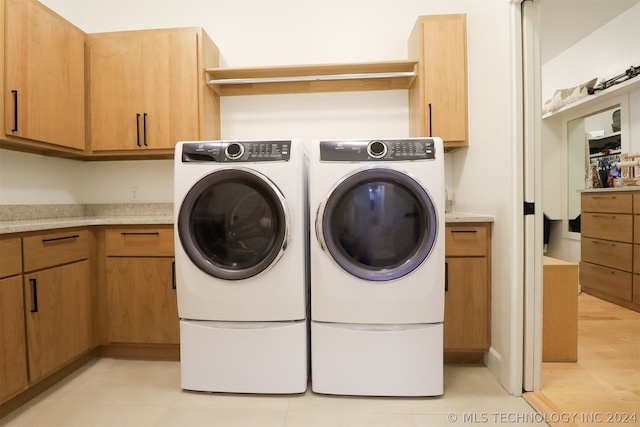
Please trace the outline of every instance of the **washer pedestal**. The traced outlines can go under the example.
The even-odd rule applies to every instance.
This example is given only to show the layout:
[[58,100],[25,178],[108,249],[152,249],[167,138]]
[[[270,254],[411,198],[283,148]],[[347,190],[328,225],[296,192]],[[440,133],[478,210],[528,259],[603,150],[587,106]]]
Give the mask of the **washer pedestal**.
[[379,325],[326,323],[311,321],[312,349],[312,390],[317,393],[347,395],[390,396],[434,396],[443,394],[443,324]]
[[183,389],[197,391],[240,393],[287,394],[306,392],[308,376],[307,351],[307,320],[284,322],[225,322],[180,320],[181,381]]

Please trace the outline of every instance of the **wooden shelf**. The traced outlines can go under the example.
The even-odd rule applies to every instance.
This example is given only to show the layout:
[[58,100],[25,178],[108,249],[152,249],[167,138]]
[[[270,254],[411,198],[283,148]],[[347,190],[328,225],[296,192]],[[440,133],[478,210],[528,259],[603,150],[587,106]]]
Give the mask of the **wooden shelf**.
[[279,94],[353,91],[396,90],[408,89],[415,80],[417,61],[396,61],[374,62],[363,63],[281,66],[246,68],[209,68],[205,69],[210,87],[221,96]]

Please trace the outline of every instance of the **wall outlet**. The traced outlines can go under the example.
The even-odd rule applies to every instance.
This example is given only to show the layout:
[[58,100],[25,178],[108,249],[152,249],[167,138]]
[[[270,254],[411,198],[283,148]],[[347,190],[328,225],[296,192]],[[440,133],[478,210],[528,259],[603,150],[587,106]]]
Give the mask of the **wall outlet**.
[[134,186],[130,187],[130,200],[133,201],[138,201],[139,193],[139,189],[137,186]]

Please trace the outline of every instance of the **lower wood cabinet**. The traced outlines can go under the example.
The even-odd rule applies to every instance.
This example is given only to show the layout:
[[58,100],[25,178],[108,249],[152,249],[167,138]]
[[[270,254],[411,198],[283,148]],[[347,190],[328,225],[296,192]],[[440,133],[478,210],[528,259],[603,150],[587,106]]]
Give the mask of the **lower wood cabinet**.
[[490,239],[491,223],[448,223],[445,230],[446,278],[444,332],[444,352],[475,353],[483,353],[488,351],[490,346]]
[[107,339],[109,343],[152,344],[179,344],[179,324],[175,284],[174,263],[173,226],[154,227],[114,228],[105,230],[106,261],[107,313]]
[[22,242],[20,238],[0,239],[0,375],[0,402],[4,401],[9,397],[25,389],[28,384],[25,329],[24,324],[24,306],[22,266]]
[[12,395],[26,388],[28,384],[26,348],[24,321],[23,288],[22,275],[0,279],[0,403]]
[[92,300],[89,253],[89,231],[85,229],[68,229],[36,234],[23,237],[24,271],[24,305],[28,355],[29,381],[34,382],[46,376],[81,354],[91,349],[93,344]]
[[29,375],[31,381],[35,381],[45,376],[69,361],[90,349],[92,345],[92,335],[90,279],[89,260],[73,263],[24,275],[26,324],[28,349]]

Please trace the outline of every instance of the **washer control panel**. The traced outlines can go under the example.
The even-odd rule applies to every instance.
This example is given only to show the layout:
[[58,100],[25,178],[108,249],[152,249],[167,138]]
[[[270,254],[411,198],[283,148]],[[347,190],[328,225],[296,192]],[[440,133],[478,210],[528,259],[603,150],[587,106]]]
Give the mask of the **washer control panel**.
[[320,160],[333,162],[340,161],[348,162],[371,161],[403,161],[426,160],[434,160],[436,153],[434,140],[427,138],[408,138],[406,139],[351,140],[335,141],[320,141]]
[[199,142],[187,142],[182,145],[182,162],[217,162],[222,163],[282,161],[287,161],[290,159],[291,141],[203,141]]

